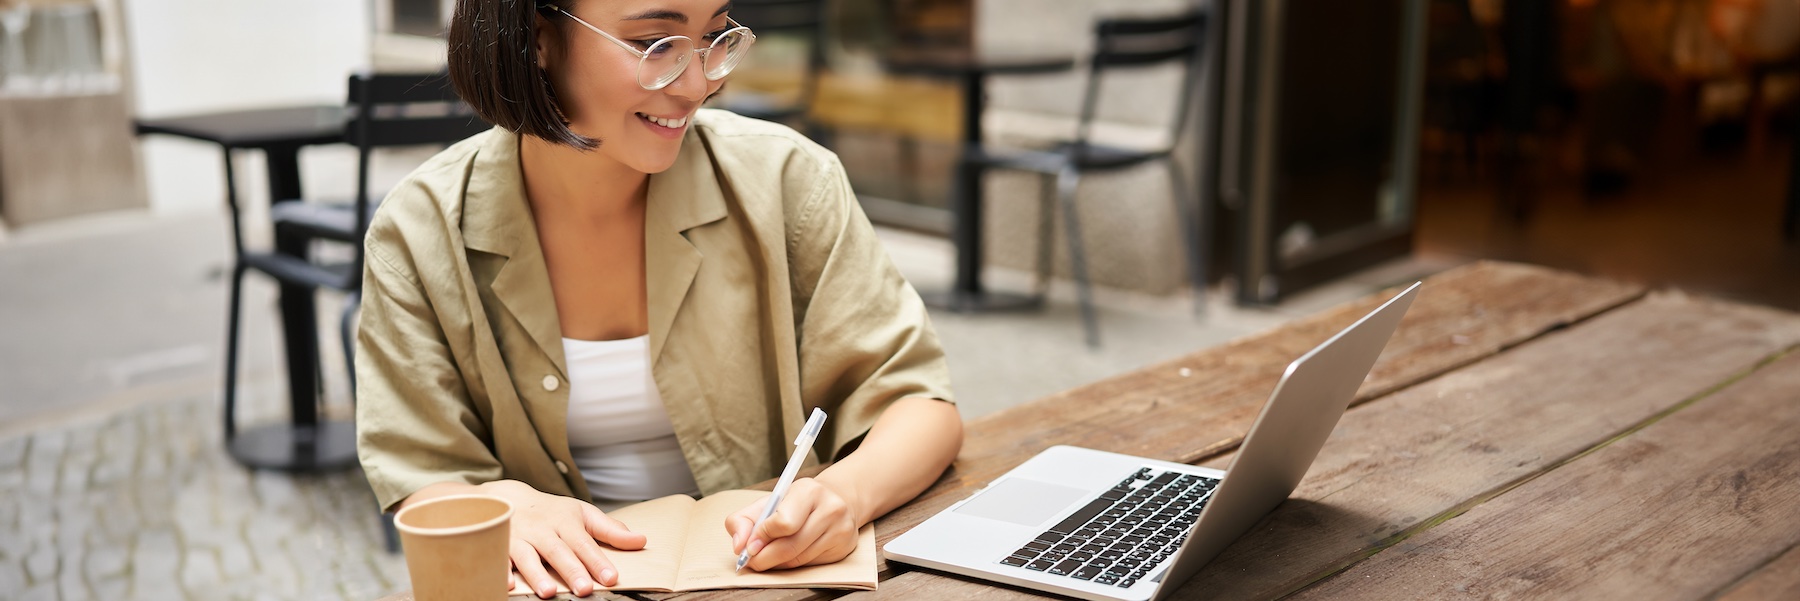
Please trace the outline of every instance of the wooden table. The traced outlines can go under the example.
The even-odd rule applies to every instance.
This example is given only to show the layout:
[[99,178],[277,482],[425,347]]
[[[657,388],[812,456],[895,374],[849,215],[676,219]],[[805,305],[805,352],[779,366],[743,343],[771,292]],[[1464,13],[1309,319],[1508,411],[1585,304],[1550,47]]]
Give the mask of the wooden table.
[[[1177,599],[1431,599],[1462,598],[1624,599],[1800,599],[1800,352],[1800,315],[1512,264],[1478,263],[1431,277],[1349,410],[1293,496],[1178,591]],[[950,472],[918,499],[878,521],[878,539],[884,543],[1049,445],[1068,444],[1224,468],[1287,363],[1392,294],[1390,290],[1260,334],[1013,408],[969,423],[965,447]],[[999,599],[1037,597],[1035,593],[888,563],[879,590],[860,593],[802,590],[723,591],[679,596],[686,599]]]

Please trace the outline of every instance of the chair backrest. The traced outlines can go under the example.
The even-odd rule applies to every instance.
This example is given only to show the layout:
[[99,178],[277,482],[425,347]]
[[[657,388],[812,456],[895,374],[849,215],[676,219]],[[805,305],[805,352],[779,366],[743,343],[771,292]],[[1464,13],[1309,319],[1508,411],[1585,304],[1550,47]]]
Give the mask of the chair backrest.
[[378,147],[451,143],[492,128],[477,116],[455,93],[445,72],[432,73],[399,73],[355,74],[350,76],[348,102],[353,112],[346,128],[346,142],[365,150]]
[[818,84],[818,72],[825,66],[825,50],[826,6],[824,0],[732,0],[730,13],[732,18],[759,35],[770,34],[781,34],[802,39],[806,48],[806,65],[800,82],[801,90],[798,106],[802,108],[809,106],[816,97]]
[[1175,106],[1174,129],[1170,139],[1171,145],[1185,127],[1188,106],[1199,70],[1200,56],[1205,46],[1207,14],[1198,10],[1170,17],[1104,19],[1095,25],[1095,47],[1089,63],[1089,77],[1079,117],[1076,144],[1082,146],[1087,144],[1092,122],[1096,114],[1102,77],[1106,71],[1154,67],[1179,63],[1183,71],[1182,83],[1178,87],[1179,97]]
[[[352,112],[345,130],[345,141],[359,149],[358,173],[355,204],[356,233],[366,232],[368,226],[370,199],[368,190],[373,149],[384,147],[453,143],[492,128],[455,94],[446,72],[431,73],[359,73],[350,75],[348,83],[348,104]],[[357,267],[360,271],[362,244],[355,244]]]

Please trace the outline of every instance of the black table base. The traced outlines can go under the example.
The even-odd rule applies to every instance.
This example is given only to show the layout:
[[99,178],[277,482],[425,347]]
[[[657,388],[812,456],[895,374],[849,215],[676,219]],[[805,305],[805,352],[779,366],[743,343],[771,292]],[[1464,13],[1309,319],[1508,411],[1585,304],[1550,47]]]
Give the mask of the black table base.
[[[247,467],[301,472],[345,469],[357,464],[352,423],[321,420],[317,410],[320,373],[314,291],[306,286],[280,285],[279,301],[292,423],[264,425],[239,431],[228,441],[229,453]],[[347,112],[341,104],[245,110],[183,117],[137,120],[136,133],[170,135],[219,144],[225,154],[227,194],[233,207],[238,205],[231,163],[233,150],[261,150],[265,153],[270,205],[302,199],[299,151],[307,146],[342,142]],[[276,230],[274,243],[278,252],[305,260],[308,255],[309,239]],[[229,403],[234,392],[225,391]]]
[[1074,66],[1073,59],[1038,57],[982,58],[960,52],[941,54],[926,52],[914,55],[889,57],[889,69],[895,73],[933,75],[958,78],[963,84],[962,139],[961,157],[953,174],[952,213],[954,221],[952,239],[956,254],[956,275],[951,290],[922,292],[921,296],[927,306],[965,313],[1038,310],[1043,306],[1042,297],[984,291],[980,278],[983,249],[983,203],[981,183],[984,167],[969,159],[981,150],[983,126],[982,121],[986,98],[984,77],[994,74],[1045,74],[1066,71]]
[[247,467],[295,472],[318,472],[348,469],[358,464],[353,423],[347,421],[325,420],[309,425],[274,423],[239,431],[228,443],[229,452],[238,461]]

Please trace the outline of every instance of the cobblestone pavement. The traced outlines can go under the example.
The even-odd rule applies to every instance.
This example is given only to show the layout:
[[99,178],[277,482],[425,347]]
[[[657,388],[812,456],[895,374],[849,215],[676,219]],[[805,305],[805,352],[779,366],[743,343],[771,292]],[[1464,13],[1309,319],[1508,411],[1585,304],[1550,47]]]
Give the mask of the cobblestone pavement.
[[233,461],[223,449],[217,400],[208,397],[153,403],[118,412],[102,420],[77,423],[0,441],[0,599],[42,600],[321,599],[371,600],[409,587],[402,557],[384,551],[376,502],[359,469],[321,476],[247,470]]

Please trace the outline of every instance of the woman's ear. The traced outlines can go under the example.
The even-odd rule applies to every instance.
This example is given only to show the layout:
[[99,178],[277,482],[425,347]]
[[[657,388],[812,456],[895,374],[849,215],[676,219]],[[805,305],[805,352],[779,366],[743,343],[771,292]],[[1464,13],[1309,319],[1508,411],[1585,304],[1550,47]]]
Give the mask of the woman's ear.
[[534,16],[535,33],[533,50],[538,68],[548,70],[555,59],[560,57],[552,56],[553,51],[560,49],[562,45],[560,39],[560,30],[547,18],[540,13]]

